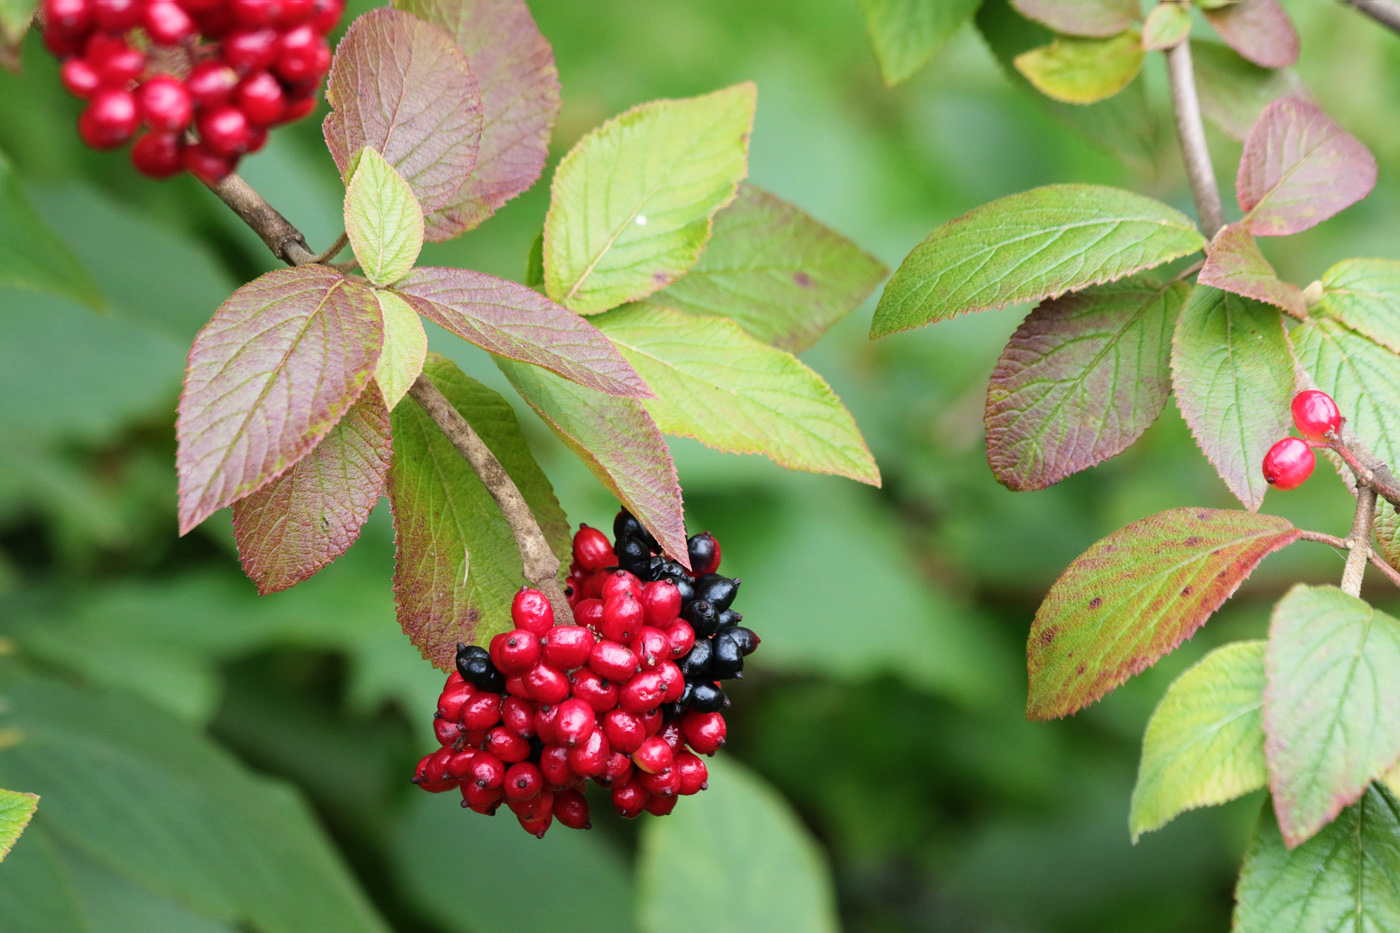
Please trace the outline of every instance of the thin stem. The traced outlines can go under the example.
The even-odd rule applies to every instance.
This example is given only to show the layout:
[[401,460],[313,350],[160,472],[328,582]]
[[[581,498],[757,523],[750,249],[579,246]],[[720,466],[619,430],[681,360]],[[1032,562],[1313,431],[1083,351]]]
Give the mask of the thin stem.
[[[1303,530],[1299,534],[1300,539],[1325,544],[1340,550],[1348,550],[1352,547],[1350,539],[1345,539],[1319,532]],[[1398,588],[1400,588],[1400,571],[1394,568],[1372,550],[1368,548],[1370,552],[1369,561]]]
[[1395,508],[1400,511],[1400,482],[1392,473],[1386,463],[1370,452],[1345,422],[1340,432],[1327,434],[1328,447],[1339,455],[1355,475],[1358,485],[1372,488]]
[[1344,568],[1340,586],[1343,591],[1354,596],[1359,596],[1366,563],[1371,554],[1370,546],[1376,503],[1376,491],[1371,487],[1362,485],[1358,488],[1357,505],[1352,532],[1348,540],[1350,549]]
[[1347,5],[1366,15],[1395,32],[1400,34],[1400,6],[1391,0],[1341,0]]
[[222,180],[206,186],[229,206],[263,241],[277,258],[293,266],[317,262],[319,257],[310,250],[303,234],[239,176],[231,174]]
[[1174,111],[1185,164],[1202,230],[1208,238],[1213,238],[1224,224],[1223,207],[1204,133],[1194,75],[1189,41],[1183,41],[1165,51],[1167,63]]
[[316,256],[312,261],[323,264],[327,263],[337,255],[345,248],[349,241],[347,232],[342,231],[331,247]]
[[494,499],[510,527],[522,558],[525,580],[544,593],[554,607],[557,621],[561,624],[571,624],[571,613],[558,577],[560,562],[551,549],[528,505],[506,471],[481,438],[426,375],[419,375],[409,390],[409,394],[444,433],[468,462]]

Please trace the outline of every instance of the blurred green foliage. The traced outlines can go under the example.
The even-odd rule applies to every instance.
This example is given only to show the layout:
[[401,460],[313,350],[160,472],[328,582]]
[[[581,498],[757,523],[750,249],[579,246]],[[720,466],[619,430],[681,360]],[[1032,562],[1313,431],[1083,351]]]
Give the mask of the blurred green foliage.
[[[703,922],[740,930],[765,921],[750,892],[708,885],[687,858],[776,857],[795,832],[784,798],[823,846],[843,927],[853,930],[1081,931],[1222,929],[1258,794],[1216,811],[1188,814],[1131,847],[1126,820],[1143,725],[1168,682],[1214,644],[1263,634],[1270,604],[1293,580],[1335,581],[1342,558],[1308,543],[1270,559],[1219,617],[1174,655],[1069,722],[1025,722],[1023,640],[1040,597],[1074,555],[1124,523],[1171,506],[1232,504],[1172,408],[1132,451],[1040,494],[1012,494],[993,482],[981,449],[985,380],[1021,312],[990,312],[868,343],[869,304],[805,355],[853,410],[886,476],[880,491],[675,442],[691,530],[712,529],[723,542],[726,568],[746,580],[739,605],[765,642],[735,696],[726,757],[748,766],[717,765],[715,787],[657,826],[639,830],[595,808],[593,833],[555,828],[541,844],[502,817],[485,821],[407,783],[414,761],[432,746],[430,715],[442,679],[397,632],[391,601],[392,534],[382,507],[347,557],[302,587],[261,599],[240,573],[225,516],[175,538],[173,411],[188,341],[230,290],[275,265],[255,237],[195,182],[148,183],[116,156],[83,150],[72,131],[79,105],[60,90],[56,65],[30,37],[20,75],[0,75],[0,144],[38,212],[92,274],[108,306],[102,314],[57,295],[0,289],[0,621],[8,701],[48,696],[62,714],[16,721],[52,745],[0,753],[0,784],[45,795],[29,832],[0,870],[0,890],[27,890],[33,929],[231,929],[228,898],[260,890],[237,869],[205,891],[196,869],[176,891],[123,872],[124,824],[191,821],[194,835],[240,831],[225,796],[288,836],[286,851],[306,852],[307,885],[340,886],[348,913],[367,903],[397,930],[678,929]],[[557,53],[565,101],[554,158],[599,121],[647,98],[698,94],[751,78],[760,90],[750,180],[804,208],[894,265],[933,227],[990,199],[1049,182],[1116,183],[1190,208],[1170,135],[1147,173],[1126,167],[1073,133],[1009,81],[972,30],[959,31],[931,65],[892,91],[882,85],[856,0],[667,2],[534,0],[531,6]],[[1400,41],[1336,5],[1297,3],[1304,79],[1323,106],[1378,155],[1382,187],[1333,222],[1265,248],[1283,276],[1304,285],[1344,256],[1396,255]],[[339,233],[341,186],[313,121],[279,132],[267,151],[245,163],[244,176],[320,245]],[[428,247],[423,262],[462,265],[520,279],[547,202],[547,180],[460,241]],[[526,411],[525,428],[572,521],[606,525],[616,505]],[[1340,483],[1316,482],[1264,505],[1317,530],[1344,534],[1352,511]],[[480,352],[435,332],[432,344],[477,378],[510,392]],[[748,785],[780,828],[759,835],[727,809]],[[207,783],[161,791],[165,758],[198,762]],[[1239,145],[1214,135],[1218,172],[1228,186]],[[1146,63],[1149,104],[1162,112],[1160,59]],[[149,761],[113,751],[125,733],[144,737]],[[668,904],[711,913],[706,918],[668,919]]]

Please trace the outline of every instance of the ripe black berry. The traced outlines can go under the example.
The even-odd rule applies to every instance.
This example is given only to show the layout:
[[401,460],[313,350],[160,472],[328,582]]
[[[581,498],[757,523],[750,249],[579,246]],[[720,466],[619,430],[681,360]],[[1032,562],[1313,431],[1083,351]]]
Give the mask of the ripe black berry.
[[723,612],[729,608],[736,596],[741,582],[738,578],[730,578],[711,573],[702,576],[696,580],[696,599],[708,601],[718,612]]
[[709,669],[710,674],[716,679],[742,678],[743,655],[738,644],[730,635],[718,634],[710,641],[713,646]]
[[505,678],[494,666],[486,649],[479,646],[470,646],[458,643],[456,661],[457,671],[465,681],[483,690],[494,693],[502,693],[505,689]]
[[694,687],[690,702],[690,708],[698,712],[705,713],[717,712],[730,704],[728,697],[717,685],[708,681],[694,682]]

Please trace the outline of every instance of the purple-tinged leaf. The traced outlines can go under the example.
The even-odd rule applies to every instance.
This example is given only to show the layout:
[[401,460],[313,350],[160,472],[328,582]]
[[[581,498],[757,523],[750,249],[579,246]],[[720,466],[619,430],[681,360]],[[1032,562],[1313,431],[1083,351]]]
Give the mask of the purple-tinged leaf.
[[1380,259],[1348,259],[1335,264],[1322,277],[1323,292],[1321,302],[1322,310],[1352,329],[1400,355],[1400,261]]
[[1300,532],[1283,518],[1239,511],[1187,508],[1163,512],[1127,526],[1100,541],[1075,560],[1056,581],[1037,612],[1028,641],[1029,698],[1026,712],[1032,720],[1066,716],[1097,700],[1174,649],[1197,630],[1241,584],[1264,557],[1298,539]]
[[861,304],[888,271],[883,264],[848,239],[826,227],[796,207],[760,189],[743,184],[735,201],[715,215],[713,234],[698,262],[681,278],[648,300],[691,314],[730,317],[757,338],[792,353],[800,353],[816,342],[827,330]]
[[1268,488],[1260,467],[1265,453],[1291,426],[1290,403],[1295,390],[1295,362],[1279,311],[1256,301],[1197,284],[1179,318],[1173,344],[1172,368],[1177,404],[1200,448],[1236,497],[1250,510],[1258,509]]
[[649,398],[652,394],[641,378],[607,338],[583,318],[523,285],[480,272],[424,266],[412,272],[393,289],[421,314],[459,336],[495,354],[541,366],[592,389],[614,395]]
[[1247,853],[1235,894],[1236,903],[1231,930],[1235,933],[1279,933],[1283,931],[1334,931],[1338,933],[1380,933],[1400,929],[1400,827],[1400,805],[1393,792],[1377,784],[1308,842],[1291,850],[1286,844],[1267,801]]
[[474,172],[450,203],[427,218],[429,241],[447,240],[480,224],[504,204],[536,183],[545,165],[550,135],[560,108],[560,89],[553,54],[523,0],[396,0],[394,5],[447,29],[465,55],[480,90],[483,115],[480,148]]
[[1207,250],[1207,259],[1198,276],[1199,283],[1267,303],[1301,317],[1306,314],[1306,303],[1300,289],[1291,283],[1280,280],[1244,223],[1226,225],[1216,235]]
[[[512,533],[493,498],[454,445],[416,403],[400,404],[392,414],[394,452],[389,484],[397,547],[394,589],[401,627],[425,657],[443,670],[453,670],[456,643],[485,643],[495,633],[512,628],[510,605],[515,592],[524,584],[520,554]],[[534,461],[511,406],[500,395],[463,374],[452,362],[432,355],[423,370],[485,442],[520,490],[556,555],[567,565],[570,543],[569,526],[546,477]]]
[[1158,416],[1171,389],[1170,355],[1172,327],[1190,289],[1183,283],[1163,285],[1143,275],[1044,302],[1031,313],[1009,341],[990,379],[985,414],[987,458],[999,481],[1013,490],[1038,490],[1114,456],[1135,442]]
[[1295,27],[1277,0],[1240,0],[1240,2],[1204,10],[1205,17],[1223,39],[1246,59],[1264,68],[1281,68],[1293,65],[1298,58],[1299,40]]
[[498,357],[496,363],[518,392],[605,487],[643,523],[671,557],[689,565],[681,492],[669,449],[659,429],[639,400],[603,395],[541,369]]
[[1246,138],[1236,181],[1237,199],[1247,215],[1242,221],[1255,236],[1277,236],[1293,234],[1317,225],[1369,194],[1375,184],[1377,169],[1373,156],[1362,143],[1342,129],[1313,103],[1294,98],[1283,98],[1266,107]]
[[180,534],[188,532],[216,510],[251,494],[293,465],[319,443],[365,390],[380,355],[383,331],[374,291],[320,265],[272,271],[236,291],[195,338],[189,357],[177,422]]
[[872,321],[871,337],[879,337],[917,326],[953,318],[959,314],[1049,298],[1152,268],[1203,248],[1205,242],[1189,218],[1163,203],[1124,190],[1090,185],[1052,185],[998,199],[936,229],[910,252],[885,288]]
[[1289,96],[1305,99],[1309,96],[1301,80],[1293,71],[1265,69],[1247,61],[1227,46],[1215,42],[1192,40],[1192,56],[1201,109],[1204,116],[1231,138],[1243,141],[1265,107],[1274,100]]
[[358,400],[313,450],[275,480],[233,505],[233,528],[243,568],[264,595],[287,588],[310,577],[344,553],[357,538],[384,487],[392,450],[389,415],[379,391],[372,387],[361,393]]
[[323,122],[325,139],[343,178],[348,180],[354,155],[366,145],[377,150],[412,188],[426,215],[451,203],[476,166],[482,123],[481,97],[465,57],[445,30],[402,11],[384,8],[370,11],[353,22],[337,49],[328,80],[327,97],[334,109]]
[[1263,715],[1270,786],[1282,836],[1290,849],[1306,841],[1355,801],[1400,758],[1400,621],[1335,587],[1295,585],[1274,608],[1268,638]]
[[1037,21],[1059,33],[1072,36],[1107,37],[1120,33],[1132,26],[1140,18],[1140,6],[1138,0],[1011,0],[1015,9],[1027,18]]

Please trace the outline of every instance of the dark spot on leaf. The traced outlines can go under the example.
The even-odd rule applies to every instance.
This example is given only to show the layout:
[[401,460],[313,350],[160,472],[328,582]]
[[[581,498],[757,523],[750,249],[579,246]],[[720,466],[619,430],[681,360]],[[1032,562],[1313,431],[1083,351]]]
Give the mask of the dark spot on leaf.
[[1047,646],[1053,641],[1059,630],[1057,626],[1050,626],[1041,632],[1037,637],[1037,642],[1043,647]]
[[1195,547],[1199,546],[1201,542],[1201,538],[1197,536],[1190,536],[1183,541],[1183,546],[1188,547]]
[[672,280],[670,274],[664,271],[657,271],[653,273],[653,279],[658,285],[663,287],[669,284]]
[[1085,673],[1086,669],[1085,665],[1081,664],[1077,667],[1077,675],[1081,676]]
[[1207,520],[1210,516],[1210,512],[1202,510],[1196,513],[1196,517],[1200,520]]
[[1097,610],[1102,604],[1102,598],[1096,596],[1089,601],[1088,608],[1091,610]]
[[809,275],[802,271],[796,271],[793,276],[793,280],[799,287],[808,288],[812,286],[812,281]]
[[465,620],[469,625],[473,625],[480,620],[480,611],[475,608],[470,608],[466,611]]
[[1193,587],[1187,584],[1181,591],[1181,597],[1188,597],[1192,595],[1194,591]]

